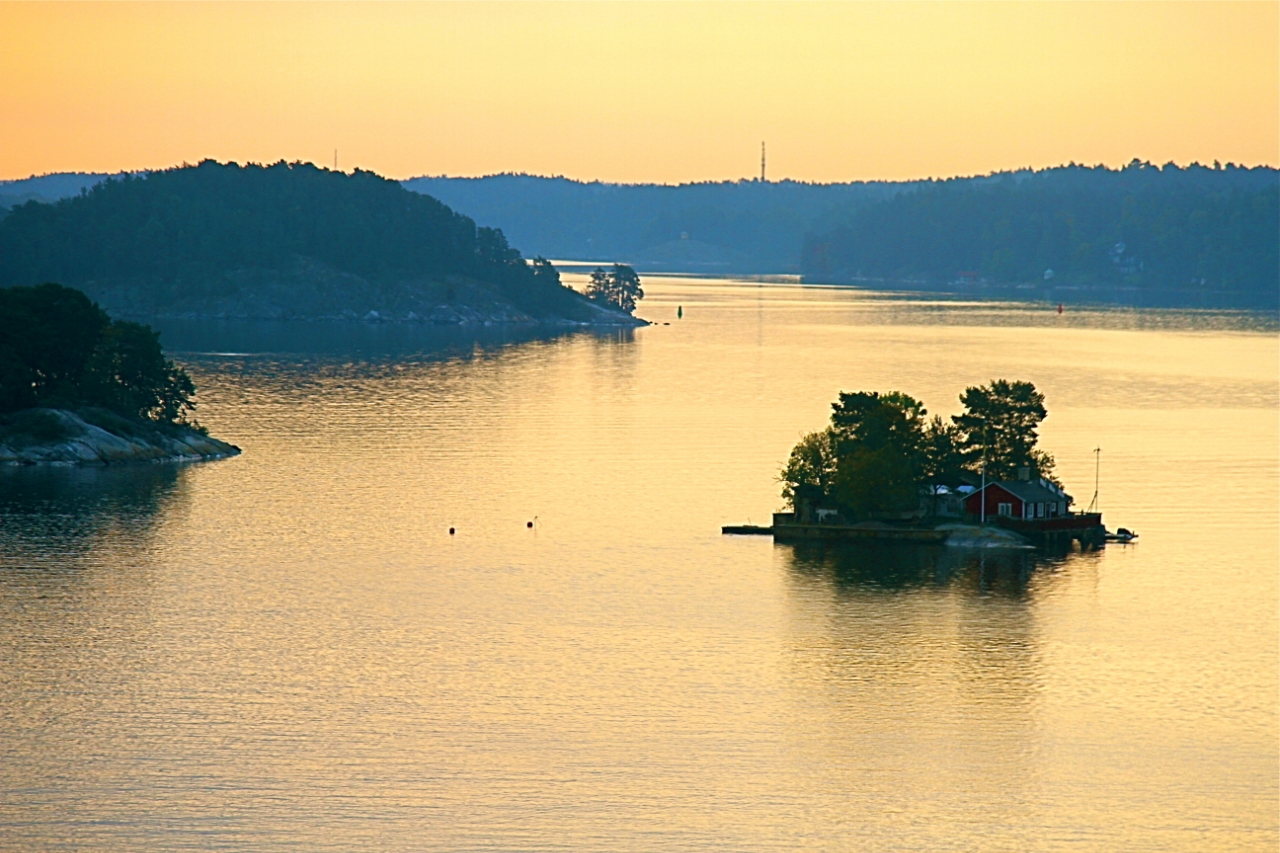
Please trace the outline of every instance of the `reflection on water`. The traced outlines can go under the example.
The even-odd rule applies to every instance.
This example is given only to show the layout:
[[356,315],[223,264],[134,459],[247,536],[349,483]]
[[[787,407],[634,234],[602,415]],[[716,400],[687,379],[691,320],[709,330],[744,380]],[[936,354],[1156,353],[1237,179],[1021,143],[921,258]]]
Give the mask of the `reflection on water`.
[[56,568],[98,552],[118,554],[120,548],[141,548],[165,512],[180,504],[180,480],[187,466],[180,464],[145,464],[107,467],[41,466],[0,466],[0,571],[28,568]]
[[[1051,313],[1032,306],[940,306],[840,290],[648,278],[642,313],[671,324],[606,334],[332,324],[162,324],[166,342],[198,380],[201,421],[245,450],[233,460],[198,465],[0,470],[0,850],[151,851],[202,849],[343,851],[638,850],[1274,851],[1276,842],[1277,758],[1277,343],[1274,334],[1182,314]],[[1042,439],[1077,496],[1093,486],[1095,446],[1103,446],[1101,500],[1109,523],[1142,530],[1139,545],[1085,554],[795,545],[719,535],[720,524],[762,521],[778,504],[777,470],[800,434],[823,425],[837,390],[902,388],[946,416],[963,387],[999,376],[1033,380],[1049,399]]]
[[[852,802],[870,799],[887,812],[911,811],[910,798],[927,796],[938,814],[963,815],[978,801],[992,825],[1002,827],[1000,847],[1037,846],[1027,824],[1043,783],[1045,688],[1052,675],[1046,661],[1046,639],[1033,605],[1032,576],[1061,566],[1061,560],[1023,551],[991,553],[885,543],[837,546],[807,543],[776,546],[775,553],[788,569],[792,589],[790,671],[804,694],[820,700],[808,710],[822,733],[811,747],[815,765],[828,768],[826,786],[848,792]],[[856,819],[882,836],[891,836],[893,820],[861,813]],[[859,756],[850,767],[823,761],[821,755]],[[946,849],[948,842],[942,833],[925,846]]]
[[295,354],[340,356],[347,359],[376,360],[468,357],[475,354],[494,351],[510,345],[575,335],[589,335],[618,340],[631,340],[635,330],[627,327],[584,328],[571,326],[561,327],[551,325],[439,326],[420,324],[329,321],[274,321],[162,319],[151,322],[158,329],[167,350],[180,353],[271,354]]
[[815,542],[811,543],[780,544],[776,547],[793,573],[806,577],[825,580],[843,595],[876,590],[901,591],[919,587],[938,588],[954,587],[984,594],[996,594],[1016,598],[1026,596],[1033,576],[1044,582],[1056,571],[1064,570],[1073,562],[1089,561],[1092,555],[1069,550],[1023,549],[981,549],[871,542],[854,546]]

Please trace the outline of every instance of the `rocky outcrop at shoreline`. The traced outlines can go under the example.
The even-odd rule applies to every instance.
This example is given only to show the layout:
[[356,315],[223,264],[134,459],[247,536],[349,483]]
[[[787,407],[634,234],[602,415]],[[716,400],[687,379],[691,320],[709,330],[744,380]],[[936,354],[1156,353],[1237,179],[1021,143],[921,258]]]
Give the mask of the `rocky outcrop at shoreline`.
[[9,417],[7,423],[0,427],[0,464],[52,464],[111,465],[144,462],[209,460],[237,455],[241,451],[238,447],[203,434],[188,426],[153,424],[129,420],[102,409],[89,409],[76,412],[59,409],[30,409]]
[[84,281],[83,290],[113,316],[152,319],[175,319],[351,321],[469,326],[514,324],[564,326],[644,326],[648,323],[629,314],[587,300],[557,285],[559,301],[538,311],[518,305],[501,287],[462,276],[373,281],[306,257],[297,256],[277,269],[231,269],[211,281],[190,285],[181,292],[157,292],[145,280]]

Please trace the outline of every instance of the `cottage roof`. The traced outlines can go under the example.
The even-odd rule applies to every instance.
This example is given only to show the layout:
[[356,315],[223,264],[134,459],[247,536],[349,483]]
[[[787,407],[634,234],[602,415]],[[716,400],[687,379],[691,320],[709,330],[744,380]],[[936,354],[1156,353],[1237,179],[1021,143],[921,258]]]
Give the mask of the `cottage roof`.
[[1037,482],[1029,481],[1003,481],[994,483],[988,483],[987,488],[997,486],[1027,503],[1047,503],[1065,500],[1070,503],[1072,499],[1069,495],[1061,494]]

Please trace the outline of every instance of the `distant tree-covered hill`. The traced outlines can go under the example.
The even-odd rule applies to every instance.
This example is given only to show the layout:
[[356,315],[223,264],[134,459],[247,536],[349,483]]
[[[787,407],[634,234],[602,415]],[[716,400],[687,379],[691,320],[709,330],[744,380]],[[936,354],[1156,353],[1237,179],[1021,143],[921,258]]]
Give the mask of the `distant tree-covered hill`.
[[545,261],[526,262],[498,229],[482,227],[438,201],[369,172],[337,173],[308,164],[240,165],[206,161],[197,165],[107,180],[78,195],[50,204],[31,201],[13,208],[0,222],[0,287],[52,281],[83,289],[108,309],[121,313],[273,317],[412,317],[440,320],[545,319],[602,320],[601,310],[559,282],[558,273]]
[[50,203],[75,195],[92,187],[113,176],[105,173],[55,173],[16,180],[0,181],[0,218],[4,215],[7,209],[32,200]]
[[[500,229],[529,253],[558,258],[627,263],[642,271],[760,274],[802,272],[808,281],[838,283],[868,281],[876,286],[966,290],[987,295],[1134,302],[1141,304],[1269,308],[1277,301],[1276,168],[1157,166],[1135,161],[1123,170],[1072,165],[1039,171],[1022,170],[938,181],[819,184],[758,180],[678,185],[625,185],[510,174],[476,178],[426,177],[402,181],[402,185]],[[253,281],[258,295],[303,279],[330,281],[325,287],[376,290],[388,272],[370,272],[369,260],[332,262],[324,252],[291,249],[296,261],[266,277],[259,267],[245,266],[223,276],[220,281]],[[53,175],[0,184],[0,193],[45,198],[92,181],[97,176]],[[353,222],[326,251],[337,251],[368,225]],[[360,173],[333,178],[355,182],[380,179]],[[361,280],[340,284],[348,274]]]
[[808,232],[843,221],[849,212],[914,186],[910,183],[868,182],[813,184],[790,181],[763,182],[752,180],[671,185],[585,182],[555,177],[506,174],[477,178],[423,177],[403,181],[407,189],[427,193],[468,214],[502,228],[517,244],[547,257],[622,262],[643,270],[737,273],[798,273],[801,247]]
[[1280,188],[1275,169],[1156,166],[1136,162],[1121,170],[1066,167],[979,183],[962,181],[936,183],[853,212],[845,225],[809,237],[804,247],[803,270],[806,280],[838,283],[863,280],[906,281],[928,288],[964,288],[978,293],[1033,289],[1050,298],[1081,298],[1142,304],[1275,309],[1280,305]]

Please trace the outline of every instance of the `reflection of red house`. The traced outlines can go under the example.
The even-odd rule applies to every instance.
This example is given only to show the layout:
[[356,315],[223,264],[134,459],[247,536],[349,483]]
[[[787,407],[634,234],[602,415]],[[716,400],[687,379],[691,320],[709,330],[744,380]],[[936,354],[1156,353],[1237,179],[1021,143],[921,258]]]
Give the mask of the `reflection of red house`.
[[993,520],[1002,517],[1021,520],[1028,519],[1056,518],[1067,515],[1072,498],[1050,482],[1041,479],[1036,481],[1020,481],[988,483],[984,489],[973,492],[965,501],[965,512],[976,517],[982,516],[984,502],[986,518]]

